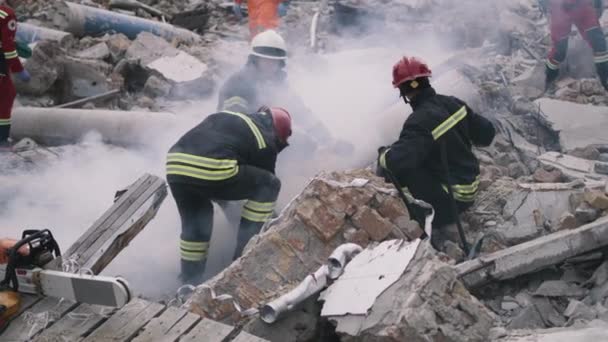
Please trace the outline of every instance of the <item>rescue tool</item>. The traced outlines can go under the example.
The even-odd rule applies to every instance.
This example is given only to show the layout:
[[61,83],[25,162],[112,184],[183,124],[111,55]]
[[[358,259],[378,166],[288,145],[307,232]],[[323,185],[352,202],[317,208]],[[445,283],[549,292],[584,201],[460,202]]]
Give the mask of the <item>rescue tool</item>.
[[[119,277],[113,277],[63,272],[57,270],[43,269],[49,262],[61,256],[59,247],[51,232],[47,229],[44,230],[27,230],[23,232],[22,239],[13,246],[8,252],[8,264],[0,266],[0,297],[0,331],[6,326],[7,322],[19,312],[21,299],[21,294],[29,294],[61,298],[75,302],[120,308],[130,301],[131,295],[128,284],[125,280]],[[22,246],[26,246],[30,249],[28,255],[23,255],[18,252]]]

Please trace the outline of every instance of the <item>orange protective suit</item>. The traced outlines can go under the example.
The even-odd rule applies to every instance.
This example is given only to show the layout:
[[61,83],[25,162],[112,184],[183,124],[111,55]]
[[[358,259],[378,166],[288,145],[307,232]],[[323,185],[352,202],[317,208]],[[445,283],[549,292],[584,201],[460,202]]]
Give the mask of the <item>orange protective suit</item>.
[[[269,29],[275,29],[279,26],[280,20],[279,18],[278,7],[284,0],[247,0],[248,7],[249,27],[252,40],[257,34]],[[244,1],[242,0],[235,0],[235,3],[240,4]]]

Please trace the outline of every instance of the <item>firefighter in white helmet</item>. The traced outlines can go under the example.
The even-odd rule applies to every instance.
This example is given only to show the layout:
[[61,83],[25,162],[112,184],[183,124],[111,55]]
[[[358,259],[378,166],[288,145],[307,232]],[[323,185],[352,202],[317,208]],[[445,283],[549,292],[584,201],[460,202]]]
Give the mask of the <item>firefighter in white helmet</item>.
[[275,30],[267,30],[257,35],[252,41],[248,59],[244,67],[229,78],[222,87],[219,93],[218,111],[225,110],[244,113],[254,112],[258,108],[266,103],[272,103],[289,109],[297,125],[294,129],[293,145],[306,150],[290,151],[299,155],[313,152],[319,147],[325,147],[339,153],[352,149],[352,145],[334,140],[329,131],[320,120],[318,120],[298,96],[290,89],[285,68],[287,59],[287,47],[284,39]]

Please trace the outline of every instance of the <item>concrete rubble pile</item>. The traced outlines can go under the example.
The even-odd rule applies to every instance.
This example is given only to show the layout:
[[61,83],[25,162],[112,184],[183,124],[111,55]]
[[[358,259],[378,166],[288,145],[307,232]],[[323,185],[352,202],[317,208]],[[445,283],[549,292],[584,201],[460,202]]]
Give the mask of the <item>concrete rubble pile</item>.
[[[301,49],[311,47],[308,33],[313,14],[320,12],[317,52],[337,50],[349,34],[373,33],[376,23],[382,23],[391,32],[452,37],[445,46],[459,49],[435,68],[438,90],[465,98],[477,111],[492,118],[500,132],[492,146],[475,151],[481,163],[480,190],[476,203],[462,218],[468,242],[481,241],[481,257],[456,264],[461,253],[436,253],[425,240],[418,246],[412,260],[374,299],[365,313],[325,313],[331,291],[307,299],[274,324],[263,323],[255,310],[289,291],[325,263],[332,250],[344,243],[355,243],[372,252],[392,240],[416,243],[422,231],[390,186],[367,169],[319,174],[247,247],[243,256],[214,278],[199,286],[186,305],[194,313],[228,324],[241,326],[244,331],[271,341],[496,341],[555,341],[604,336],[608,331],[608,262],[603,251],[608,245],[608,143],[605,132],[608,127],[608,97],[594,74],[591,52],[579,37],[573,39],[563,74],[554,91],[544,92],[544,56],[550,45],[546,20],[533,0],[497,2],[430,0],[348,1],[339,2],[295,1],[285,21],[291,26],[287,34]],[[209,52],[230,40],[246,45],[247,25],[238,25],[222,1],[181,2],[142,0],[142,5],[113,7],[114,11],[159,23],[163,19],[191,30],[197,42],[146,32],[107,33],[93,37],[77,32],[45,32],[50,39],[34,42],[33,57],[25,64],[35,79],[29,84],[18,83],[21,104],[48,107],[72,102],[75,107],[152,111],[162,111],[163,99],[205,98],[215,89],[218,69],[227,60],[214,60]],[[27,6],[30,24],[50,28],[57,18],[57,1],[36,1]],[[39,161],[52,158],[53,150],[31,147],[29,156]],[[474,7],[476,21],[453,20]],[[158,126],[167,123],[169,113],[157,113]]]
[[[604,139],[607,97],[593,72],[577,67],[577,61],[583,60],[593,67],[592,58],[581,57],[589,48],[574,41],[567,66],[555,91],[544,93],[544,55],[549,47],[547,19],[539,12],[535,1],[522,0],[503,5],[480,6],[481,13],[494,8],[494,14],[480,17],[480,22],[461,27],[461,41],[467,47],[442,65],[458,72],[481,98],[475,109],[493,118],[500,130],[493,146],[475,151],[482,165],[480,184],[482,191],[475,205],[463,218],[468,241],[483,240],[480,258],[449,268],[455,261],[421,246],[413,262],[396,282],[378,297],[367,314],[360,316],[347,314],[336,316],[322,314],[322,304],[312,298],[299,309],[273,325],[265,325],[256,318],[246,319],[245,329],[271,340],[329,340],[334,332],[344,341],[423,340],[476,341],[526,341],[541,338],[552,341],[573,336],[594,336],[607,331],[608,314],[606,260],[602,251],[608,244],[605,234],[608,212],[607,163],[608,143]],[[289,228],[292,235],[318,227],[334,233],[336,216],[319,211],[313,216],[324,222],[321,226],[313,219],[303,222],[296,213],[304,207],[343,206],[342,197],[316,188],[327,175],[313,181],[300,197],[250,246],[247,254],[208,284],[234,296],[243,307],[262,305],[286,292],[319,266],[330,251],[341,242],[352,241],[362,232],[354,224],[328,241],[313,239],[318,245],[299,250],[285,244],[274,234]],[[211,317],[234,320],[235,312],[219,314],[201,286],[190,302],[190,309]],[[381,6],[408,7],[407,11],[392,11],[397,17],[423,13],[442,1],[392,1]],[[260,272],[259,265],[275,265],[267,255],[283,249],[279,264],[291,270],[294,262],[306,265],[286,276],[273,276],[277,270]],[[381,7],[380,3],[348,1],[350,19],[373,14],[373,7]],[[320,31],[326,50],[332,50],[332,40],[344,32],[333,32],[326,24]],[[350,222],[363,210],[377,205],[369,202],[365,208],[356,207]],[[264,285],[259,275],[276,278],[274,284]],[[446,17],[455,17],[449,6],[440,8]],[[455,29],[446,18],[439,30]],[[486,29],[496,33],[480,37],[474,33]],[[338,9],[331,7],[325,12],[336,17]],[[394,238],[389,234],[375,241]],[[383,227],[384,223],[375,222],[372,226]],[[317,259],[316,263],[308,265],[310,258]],[[391,187],[380,182],[379,188]],[[234,312],[232,304],[224,306]],[[352,177],[373,178],[369,175]]]

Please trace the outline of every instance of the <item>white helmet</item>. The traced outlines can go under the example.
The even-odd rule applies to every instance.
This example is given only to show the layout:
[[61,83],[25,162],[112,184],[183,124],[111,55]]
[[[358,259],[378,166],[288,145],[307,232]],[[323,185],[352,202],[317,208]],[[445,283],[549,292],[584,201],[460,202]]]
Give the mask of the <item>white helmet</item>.
[[287,50],[285,41],[275,30],[267,30],[255,36],[251,43],[250,55],[251,55],[263,58],[278,60],[287,60]]

